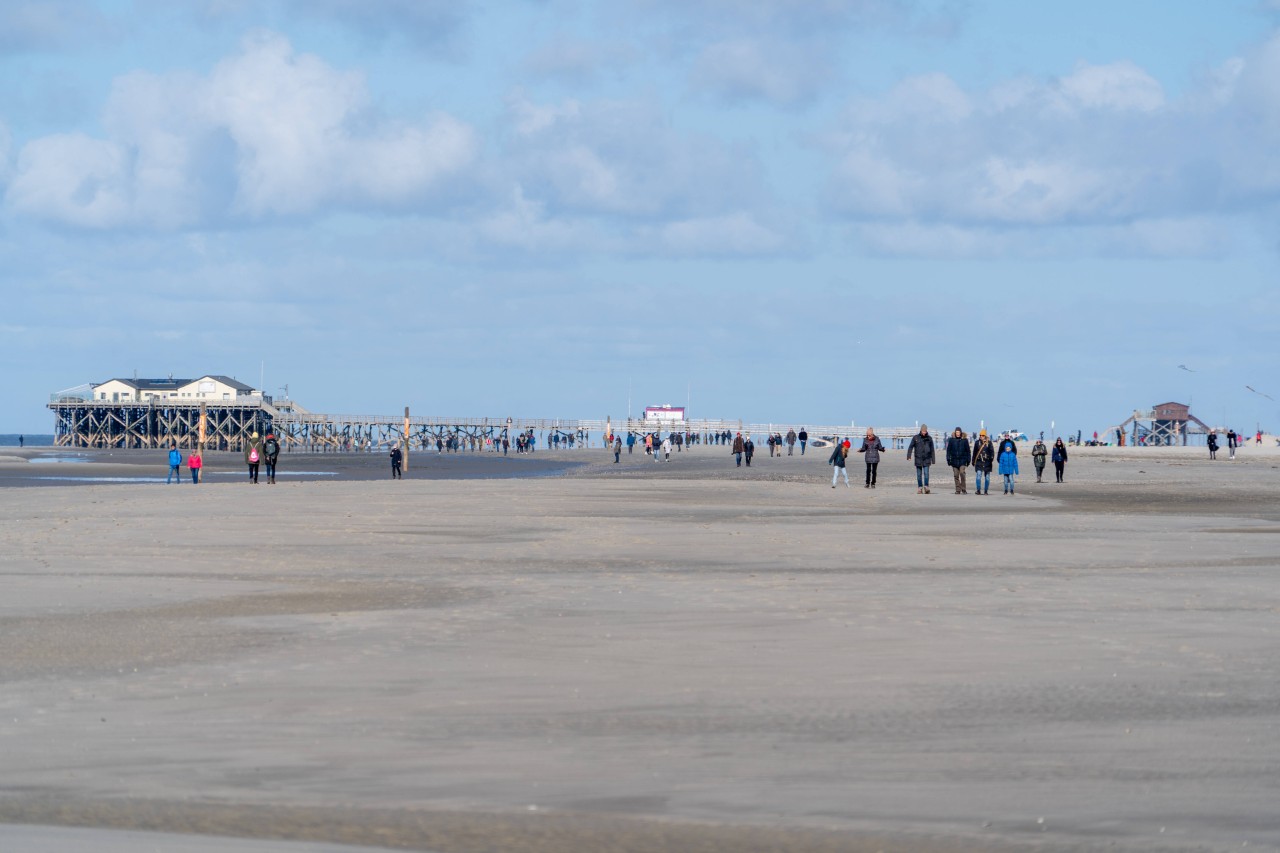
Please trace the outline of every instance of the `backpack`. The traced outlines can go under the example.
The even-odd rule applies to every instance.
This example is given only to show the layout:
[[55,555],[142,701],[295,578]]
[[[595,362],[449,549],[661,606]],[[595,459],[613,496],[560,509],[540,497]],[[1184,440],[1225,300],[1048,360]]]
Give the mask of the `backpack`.
[[250,448],[249,459],[249,463],[255,463],[259,462],[259,454],[257,448]]
[[268,439],[264,446],[264,450],[268,456],[275,456],[279,450],[279,446],[275,439]]

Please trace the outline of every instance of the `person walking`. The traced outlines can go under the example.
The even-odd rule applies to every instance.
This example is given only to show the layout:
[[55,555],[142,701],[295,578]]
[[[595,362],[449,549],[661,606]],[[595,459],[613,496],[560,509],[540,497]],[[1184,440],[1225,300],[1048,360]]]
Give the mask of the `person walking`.
[[392,446],[389,456],[391,462],[393,479],[402,479],[402,472],[403,454],[401,449],[398,444]]
[[266,472],[269,484],[275,483],[277,461],[280,450],[280,445],[272,432],[268,432],[263,445],[263,456],[266,466]]
[[1229,429],[1227,433],[1227,442],[1230,460],[1234,460],[1236,449],[1239,443],[1239,436],[1233,429]]
[[249,481],[253,484],[259,484],[259,468],[262,458],[262,450],[261,441],[258,433],[254,430],[244,448],[244,458],[248,467]]
[[979,436],[972,449],[972,462],[975,469],[975,494],[982,495],[989,494],[989,482],[995,459],[995,449],[988,436],[987,431],[984,429],[979,432]]
[[1052,455],[1052,460],[1055,466],[1057,482],[1064,483],[1064,471],[1065,465],[1068,459],[1067,449],[1061,438],[1058,438],[1053,446]]
[[864,460],[866,468],[866,474],[864,488],[876,489],[877,473],[880,455],[886,450],[872,428],[868,427],[862,444],[858,452],[864,454]]
[[802,427],[798,434],[798,438],[800,443],[801,453],[802,457],[804,455],[806,446],[808,439],[808,434],[804,427]]
[[615,459],[615,464],[619,464],[622,447],[622,441],[620,437],[615,437],[613,448]]
[[790,428],[785,438],[787,446],[787,455],[789,456],[793,455],[794,447],[797,440],[797,434],[794,428]]
[[747,467],[751,467],[751,462],[753,457],[755,448],[754,443],[749,434],[744,438],[743,447],[743,455]]
[[202,456],[198,446],[192,450],[188,457],[188,466],[193,484],[198,484],[200,478],[202,467]]
[[952,468],[955,488],[955,494],[967,494],[966,473],[971,460],[971,450],[970,445],[961,428],[957,426],[947,440],[946,447],[946,454],[947,464]]
[[736,457],[736,467],[741,467],[743,452],[744,454],[744,442],[741,433],[737,433],[733,441],[731,452]]
[[835,446],[827,464],[834,466],[832,482],[832,489],[836,488],[838,477],[843,474],[846,487],[851,488],[847,472],[847,457],[852,442],[847,441],[835,441]]
[[922,424],[919,433],[914,436],[907,450],[907,460],[914,460],[917,474],[918,494],[929,494],[929,469],[936,459],[934,440],[928,431],[927,424]]
[[1004,481],[1004,495],[1014,495],[1015,478],[1019,471],[1016,449],[1012,441],[1007,440],[1002,443],[998,458],[998,469]]
[[663,461],[669,461],[671,449],[672,446],[670,436],[669,436],[661,442],[661,449],[664,457]]
[[168,454],[169,472],[166,478],[166,486],[176,478],[179,485],[181,481],[180,468],[182,461],[182,454],[178,449],[176,443],[171,443],[171,447]]
[[1031,454],[1036,473],[1036,482],[1041,483],[1048,453],[1048,449],[1042,440],[1038,439],[1032,447]]

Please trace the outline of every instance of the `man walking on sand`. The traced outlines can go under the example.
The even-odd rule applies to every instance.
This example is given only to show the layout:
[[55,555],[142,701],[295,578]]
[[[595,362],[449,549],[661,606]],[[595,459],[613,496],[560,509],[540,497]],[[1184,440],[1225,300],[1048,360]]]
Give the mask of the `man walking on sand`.
[[268,432],[263,447],[263,456],[266,466],[266,473],[269,484],[275,484],[276,472],[276,467],[280,450],[280,445],[272,432]]
[[967,494],[966,475],[967,468],[971,461],[971,452],[970,445],[961,428],[957,426],[946,442],[946,454],[947,464],[952,468],[955,487],[955,494]]
[[742,456],[744,452],[744,443],[741,433],[738,433],[733,441],[731,453],[736,457],[736,467],[741,467],[742,460]]
[[913,437],[907,451],[907,459],[914,460],[917,474],[918,494],[929,494],[929,468],[936,460],[934,441],[928,430],[927,424],[922,424],[919,433]]
[[808,438],[808,434],[804,427],[802,427],[798,434],[801,450],[801,455],[804,455]]
[[397,445],[392,447],[390,454],[390,458],[392,469],[392,473],[393,479],[402,479],[402,470],[403,454],[399,446]]
[[793,455],[794,447],[797,440],[797,434],[794,428],[790,428],[785,438],[787,446],[787,455],[789,456]]

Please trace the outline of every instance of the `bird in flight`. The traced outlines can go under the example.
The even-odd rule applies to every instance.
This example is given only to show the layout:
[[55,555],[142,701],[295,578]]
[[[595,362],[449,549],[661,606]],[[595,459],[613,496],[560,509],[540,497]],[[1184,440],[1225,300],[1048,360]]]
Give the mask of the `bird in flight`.
[[1178,367],[1183,370],[1189,372],[1197,372],[1189,368],[1184,364],[1182,364],[1178,365]]
[[1264,397],[1275,402],[1274,398],[1251,387],[1246,385],[1246,389],[1254,393]]

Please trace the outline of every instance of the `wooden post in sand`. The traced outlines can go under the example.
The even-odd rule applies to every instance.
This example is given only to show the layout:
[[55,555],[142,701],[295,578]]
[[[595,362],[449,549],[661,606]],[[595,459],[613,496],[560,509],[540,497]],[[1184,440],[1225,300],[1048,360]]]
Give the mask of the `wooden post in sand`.
[[207,404],[202,402],[200,406],[200,412],[198,422],[198,449],[202,459],[205,449],[207,430]]
[[404,427],[402,439],[403,449],[403,471],[409,470],[409,456],[410,442],[409,438],[410,422],[410,408],[406,406],[404,412]]

